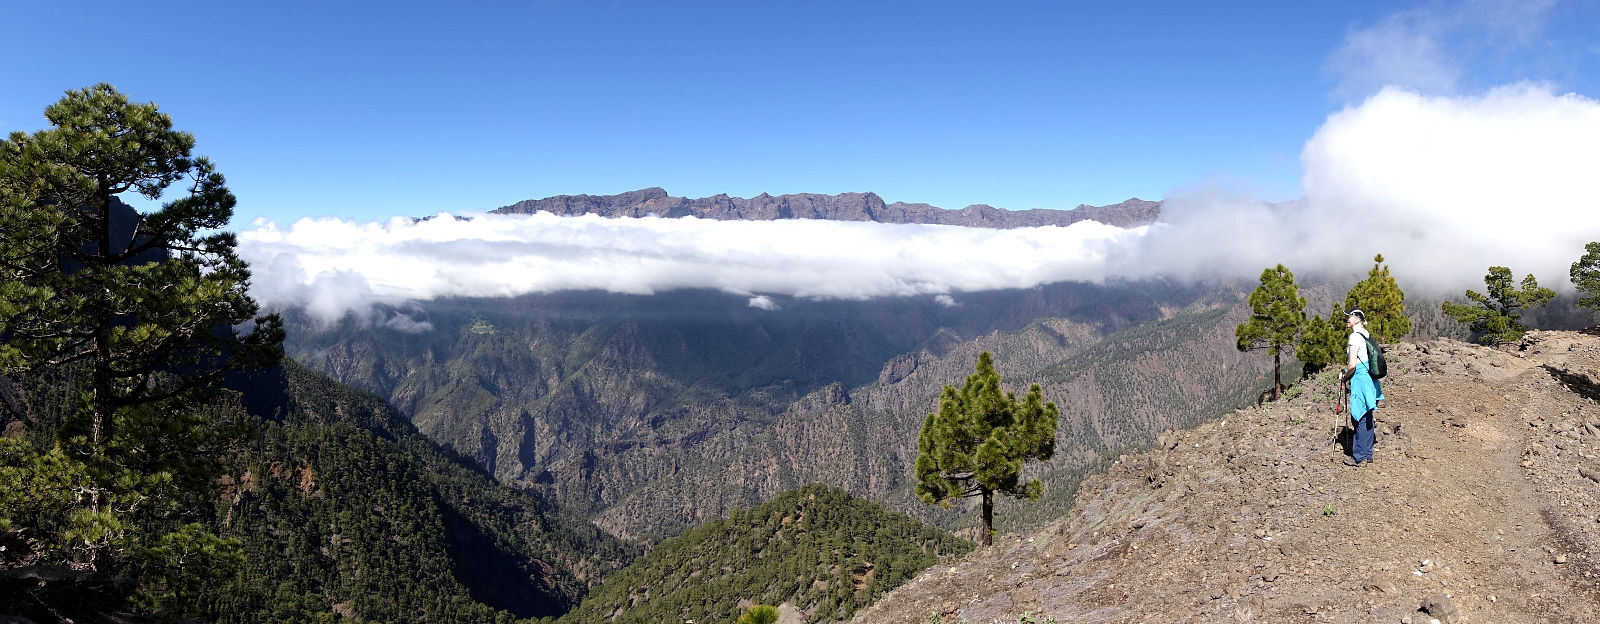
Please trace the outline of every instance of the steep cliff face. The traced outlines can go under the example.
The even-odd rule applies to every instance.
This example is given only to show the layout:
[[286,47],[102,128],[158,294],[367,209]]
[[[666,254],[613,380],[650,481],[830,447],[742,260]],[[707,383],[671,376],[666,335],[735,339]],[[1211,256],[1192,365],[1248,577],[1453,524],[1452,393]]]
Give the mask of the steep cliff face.
[[931,345],[886,362],[877,382],[847,392],[836,385],[821,389],[790,406],[765,430],[724,458],[704,454],[696,470],[684,470],[647,484],[597,515],[596,524],[618,535],[648,536],[679,521],[690,524],[814,480],[834,484],[944,527],[970,525],[967,509],[943,510],[925,505],[913,495],[909,467],[915,462],[917,434],[945,384],[958,384],[971,372],[980,350],[993,352],[1007,387],[1020,392],[1031,383],[1041,383],[1045,397],[1062,407],[1055,459],[1028,469],[1047,483],[1045,500],[1024,504],[1000,502],[1001,529],[1028,526],[1059,515],[1069,507],[1079,476],[1115,450],[1148,443],[1159,430],[1190,425],[1199,414],[1220,412],[1252,400],[1271,367],[1268,359],[1234,350],[1233,326],[1245,317],[1235,293],[1216,293],[1154,320],[1115,331],[1081,320],[1046,318],[1014,331],[992,332],[966,340],[947,341],[935,336]]
[[1300,383],[1280,402],[1224,414],[1190,430],[1162,434],[1152,450],[1119,456],[1105,471],[1084,481],[1071,514],[929,571],[856,616],[855,623],[1014,622],[1022,615],[1065,622],[1185,621],[1356,622],[1587,622],[1600,620],[1600,540],[1592,529],[1600,502],[1600,426],[1600,338],[1593,332],[1533,332],[1518,349],[1497,350],[1447,339],[1391,346],[1373,465],[1345,467],[1340,432],[1348,416],[1334,413],[1336,370]]
[[504,214],[529,214],[547,212],[560,216],[592,214],[608,217],[643,217],[652,215],[667,218],[690,216],[706,219],[730,220],[816,219],[894,223],[940,224],[992,228],[1034,227],[1051,225],[1064,226],[1083,220],[1093,220],[1120,227],[1132,227],[1152,223],[1159,217],[1161,203],[1134,199],[1106,206],[1081,205],[1071,210],[1036,209],[1011,211],[980,204],[957,210],[945,209],[922,203],[887,203],[874,193],[760,195],[750,198],[731,197],[725,194],[693,199],[669,196],[665,190],[655,187],[614,195],[567,195],[518,202],[493,211]]

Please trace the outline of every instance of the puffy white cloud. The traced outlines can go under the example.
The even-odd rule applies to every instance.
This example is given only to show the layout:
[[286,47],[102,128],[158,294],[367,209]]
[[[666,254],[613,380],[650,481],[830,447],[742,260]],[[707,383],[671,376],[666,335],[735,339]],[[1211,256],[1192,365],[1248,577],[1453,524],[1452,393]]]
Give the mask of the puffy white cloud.
[[1479,286],[1488,265],[1507,265],[1520,276],[1532,271],[1544,284],[1563,285],[1569,264],[1581,255],[1584,242],[1600,239],[1600,192],[1595,171],[1600,161],[1600,102],[1574,94],[1556,94],[1544,85],[1518,84],[1495,89],[1478,96],[1430,97],[1390,88],[1360,104],[1332,115],[1305,146],[1302,156],[1309,217],[1300,227],[1339,231],[1340,246],[1310,245],[1305,251],[1309,262],[1329,262],[1336,251],[1353,247],[1382,251],[1400,273],[1426,289],[1457,290],[1464,284]]
[[954,298],[947,294],[939,294],[934,297],[935,302],[945,307],[954,307],[958,305]]
[[1127,230],[1087,221],[1064,227],[998,229],[805,220],[759,221],[484,214],[362,223],[333,219],[303,219],[285,228],[266,221],[240,234],[240,252],[257,269],[252,292],[268,305],[304,305],[313,316],[329,323],[350,313],[395,329],[419,331],[420,323],[402,315],[385,317],[370,306],[451,296],[488,297],[582,289],[641,294],[684,288],[710,288],[748,297],[750,307],[777,309],[773,296],[856,299],[880,296],[933,295],[943,306],[956,303],[951,294],[1105,278],[1254,279],[1264,268],[1282,262],[1302,276],[1357,275],[1381,251],[1406,290],[1446,295],[1477,287],[1489,265],[1508,265],[1519,276],[1532,272],[1545,284],[1565,289],[1566,268],[1600,232],[1600,201],[1594,169],[1600,161],[1600,101],[1522,83],[1473,96],[1429,96],[1392,88],[1330,116],[1303,148],[1305,198],[1276,205],[1206,187],[1182,190],[1167,198],[1161,224]]
[[383,319],[378,325],[403,333],[422,333],[433,329],[432,323],[428,321],[415,319],[404,313],[396,312]]
[[1490,265],[1509,266],[1519,277],[1533,272],[1542,284],[1564,290],[1568,266],[1582,254],[1583,243],[1600,239],[1600,190],[1594,168],[1600,163],[1600,102],[1574,94],[1557,94],[1545,86],[1519,83],[1472,96],[1429,96],[1392,88],[1329,116],[1302,151],[1304,198],[1284,204],[1270,204],[1210,187],[1184,189],[1167,198],[1161,223],[1114,254],[1112,274],[1193,279],[1217,276],[1251,279],[1264,268],[1283,263],[1299,275],[1346,276],[1365,271],[1375,253],[1382,253],[1404,289],[1431,295],[1458,295],[1466,288],[1482,289],[1482,278]]

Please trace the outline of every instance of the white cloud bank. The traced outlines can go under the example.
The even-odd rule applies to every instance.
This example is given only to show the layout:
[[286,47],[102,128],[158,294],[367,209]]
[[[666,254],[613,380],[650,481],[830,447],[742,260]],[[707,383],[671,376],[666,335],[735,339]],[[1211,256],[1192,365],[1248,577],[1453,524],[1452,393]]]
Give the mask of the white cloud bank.
[[1055,281],[1104,279],[1108,251],[1140,235],[1144,229],[1125,230],[1090,221],[1059,227],[1000,230],[937,225],[910,225],[812,220],[755,221],[643,218],[560,217],[542,213],[534,215],[473,214],[460,219],[450,215],[423,221],[399,218],[382,223],[359,223],[335,219],[303,219],[284,229],[268,221],[240,234],[241,254],[257,268],[252,292],[268,306],[304,305],[313,316],[327,322],[353,311],[366,316],[371,303],[391,304],[442,297],[493,297],[581,289],[638,294],[688,288],[707,288],[749,296],[748,305],[765,310],[779,309],[768,293],[798,297],[855,299],[891,295],[917,295],[1027,287]]
[[[1532,272],[1546,285],[1565,286],[1566,268],[1600,232],[1600,102],[1524,83],[1466,97],[1430,97],[1392,88],[1330,116],[1303,148],[1305,199],[1277,207],[1200,188],[1168,197],[1161,224],[1127,231],[1089,221],[1063,227],[1000,230],[944,226],[798,220],[744,221],[493,215],[361,223],[332,219],[303,219],[285,228],[265,221],[240,234],[240,252],[256,269],[252,292],[268,306],[304,305],[313,316],[328,323],[352,312],[371,318],[372,303],[395,304],[447,296],[490,297],[580,289],[641,294],[684,288],[708,288],[748,296],[751,307],[777,309],[769,295],[822,298],[933,295],[969,292],[1121,277],[1252,278],[1280,261],[1299,273],[1349,274],[1364,269],[1382,251],[1405,288],[1440,294],[1478,287],[1489,265],[1509,265],[1518,276]],[[411,319],[393,317],[376,321],[403,330]]]

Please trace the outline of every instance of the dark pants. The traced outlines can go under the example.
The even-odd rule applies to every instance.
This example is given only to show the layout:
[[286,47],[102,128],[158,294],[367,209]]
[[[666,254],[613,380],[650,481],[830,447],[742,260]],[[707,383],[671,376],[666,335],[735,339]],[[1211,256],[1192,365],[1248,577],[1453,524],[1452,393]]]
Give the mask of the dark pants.
[[1352,458],[1358,462],[1370,461],[1372,457],[1375,435],[1375,410],[1369,410],[1363,417],[1358,420],[1353,419]]

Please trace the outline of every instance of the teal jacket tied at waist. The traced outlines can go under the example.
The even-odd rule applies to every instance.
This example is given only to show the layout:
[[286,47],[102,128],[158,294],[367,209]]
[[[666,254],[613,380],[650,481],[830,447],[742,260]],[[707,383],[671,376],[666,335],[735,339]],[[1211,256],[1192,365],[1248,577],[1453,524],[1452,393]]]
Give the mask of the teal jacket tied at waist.
[[1360,361],[1357,366],[1349,381],[1349,412],[1354,419],[1358,420],[1365,416],[1369,411],[1376,409],[1379,401],[1385,399],[1380,384],[1369,375],[1368,362]]

